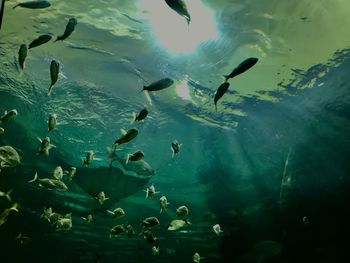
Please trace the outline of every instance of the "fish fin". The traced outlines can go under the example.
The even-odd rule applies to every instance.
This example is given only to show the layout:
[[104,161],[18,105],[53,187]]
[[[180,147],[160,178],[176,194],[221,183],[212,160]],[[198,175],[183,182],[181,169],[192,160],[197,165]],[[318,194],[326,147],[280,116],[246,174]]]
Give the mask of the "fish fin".
[[127,156],[125,164],[126,166],[128,164],[130,156],[130,154],[127,154]]
[[121,130],[120,128],[120,131],[123,136],[127,134],[126,130],[122,128]]
[[163,210],[161,207],[160,211],[160,215],[163,211]]
[[33,179],[29,181],[28,182],[28,183],[32,183],[38,180],[38,176],[37,172],[36,172]]
[[186,224],[191,225],[192,223],[188,220],[190,219],[187,219],[185,220]]
[[22,233],[20,232],[18,236],[15,238],[16,240],[21,238],[22,237]]
[[41,144],[42,141],[41,138],[37,137],[37,138]]
[[138,94],[142,93],[145,89],[146,91],[146,85],[145,87],[144,85],[142,90],[138,92]]
[[114,211],[108,210],[107,210],[107,213],[112,216],[116,215],[112,212]]
[[223,82],[227,82],[230,77],[228,76],[230,75],[224,75],[225,81]]
[[4,112],[4,116],[5,115],[8,113],[6,109]]
[[15,5],[12,9],[14,9],[18,7],[19,6],[21,5],[19,4]]

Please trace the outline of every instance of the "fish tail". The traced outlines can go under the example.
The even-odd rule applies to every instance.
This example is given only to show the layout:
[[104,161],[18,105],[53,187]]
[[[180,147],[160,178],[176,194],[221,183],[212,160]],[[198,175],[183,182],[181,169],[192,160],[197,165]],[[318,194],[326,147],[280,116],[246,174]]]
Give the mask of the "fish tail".
[[10,194],[12,193],[13,189],[10,189],[5,195],[6,199],[10,202],[12,201]]
[[46,95],[50,96],[52,91],[52,86],[54,85],[51,84],[48,90],[48,94]]
[[217,113],[217,103],[215,101],[215,109]]
[[38,177],[38,176],[37,172],[36,172],[33,179],[29,181],[28,182],[28,183],[32,183],[36,181],[37,181]]
[[135,112],[133,112],[132,115],[132,119],[131,124],[135,123],[137,119],[137,116]]
[[18,207],[18,203],[14,203],[10,209],[10,210],[14,211],[19,212]]
[[146,85],[145,87],[144,85],[142,90],[138,92],[138,94],[142,93],[145,89],[146,91]]

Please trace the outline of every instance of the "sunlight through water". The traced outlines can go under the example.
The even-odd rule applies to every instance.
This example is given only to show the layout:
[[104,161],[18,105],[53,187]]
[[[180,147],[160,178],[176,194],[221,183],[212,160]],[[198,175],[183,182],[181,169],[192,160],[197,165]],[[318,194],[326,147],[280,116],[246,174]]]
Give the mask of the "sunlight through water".
[[217,33],[216,24],[213,12],[199,0],[186,1],[187,6],[191,17],[191,21],[188,27],[185,17],[182,17],[170,8],[169,8],[164,0],[154,0],[156,1],[141,0],[139,4],[142,10],[147,10],[149,22],[157,39],[164,48],[173,53],[188,53],[193,52],[198,45],[206,41],[217,39]]

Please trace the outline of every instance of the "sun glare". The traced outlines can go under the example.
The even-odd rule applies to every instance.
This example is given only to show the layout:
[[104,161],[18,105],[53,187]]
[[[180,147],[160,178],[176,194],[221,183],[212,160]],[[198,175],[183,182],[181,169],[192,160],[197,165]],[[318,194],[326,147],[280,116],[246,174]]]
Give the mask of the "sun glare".
[[153,30],[155,35],[161,46],[174,53],[186,53],[191,52],[201,43],[206,41],[215,39],[217,37],[217,33],[214,15],[212,11],[201,2],[201,0],[187,0],[186,3],[191,17],[191,21],[188,27],[186,19],[178,14],[169,7],[164,0],[140,0],[140,8],[147,11],[147,17]]

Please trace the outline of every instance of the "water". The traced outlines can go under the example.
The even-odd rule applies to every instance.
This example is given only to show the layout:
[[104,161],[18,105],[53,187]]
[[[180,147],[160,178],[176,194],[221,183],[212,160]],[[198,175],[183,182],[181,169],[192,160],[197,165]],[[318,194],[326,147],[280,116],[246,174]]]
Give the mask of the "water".
[[[350,54],[347,24],[350,4],[343,0],[305,1],[294,2],[265,0],[235,1],[192,0],[187,2],[192,18],[190,25],[162,1],[59,1],[52,0],[49,8],[36,10],[20,8],[13,9],[14,1],[6,1],[0,37],[0,111],[17,109],[19,116],[2,125],[6,132],[0,136],[0,145],[12,145],[21,157],[21,165],[2,169],[0,175],[0,191],[12,190],[12,203],[0,196],[0,212],[17,202],[19,213],[12,212],[0,229],[1,262],[192,262],[192,257],[197,251],[205,262],[271,263],[276,262],[348,262],[349,208],[349,171],[350,127],[349,82]],[[142,149],[146,161],[155,171],[155,175],[136,174],[116,162],[110,170],[106,148],[119,136],[121,127],[127,130],[135,126],[140,132],[135,139],[117,149],[119,157]],[[76,30],[63,42],[51,42],[29,50],[24,72],[20,73],[17,60],[19,45],[29,43],[41,34],[61,35],[70,17],[78,19]],[[78,167],[73,182],[66,182],[69,192],[50,191],[28,183],[37,171],[40,178],[51,176],[54,168],[59,165],[66,171],[72,166]],[[216,113],[213,101],[214,93],[226,74],[248,57],[258,57],[259,61],[252,69],[230,81],[231,87],[220,101]],[[45,206],[61,214],[72,213],[72,228],[68,231],[56,231],[55,227],[40,217]],[[160,255],[154,256],[151,251],[152,246],[140,235],[142,219],[155,215],[161,223],[151,231],[157,239],[155,245],[160,247]],[[58,125],[49,135],[56,148],[51,148],[49,157],[37,155],[40,142],[47,134],[47,119],[52,112],[57,114]],[[175,209],[184,204],[190,209],[188,217],[192,224],[178,231],[166,230],[170,221],[177,218]],[[167,89],[148,96],[139,92],[143,86],[165,77],[174,78],[175,84]],[[50,82],[50,63],[53,58],[61,64],[61,73],[50,97],[46,95]],[[117,224],[132,224],[137,234],[129,239],[126,234],[110,239],[110,229]],[[150,112],[144,122],[131,124],[132,112],[139,112],[145,105]],[[119,219],[112,219],[105,210],[122,207],[127,215]],[[96,159],[87,168],[81,165],[88,150],[94,150]],[[153,183],[159,192],[153,200],[146,199],[144,190]],[[172,159],[170,145],[175,139],[182,143],[180,153]],[[159,213],[159,199],[164,194],[170,203],[166,213]],[[101,207],[93,197],[103,190],[110,199]],[[23,244],[16,238],[20,232],[31,239]],[[219,223],[224,233],[217,237],[212,230]],[[91,213],[95,220],[90,226],[82,218]]]

